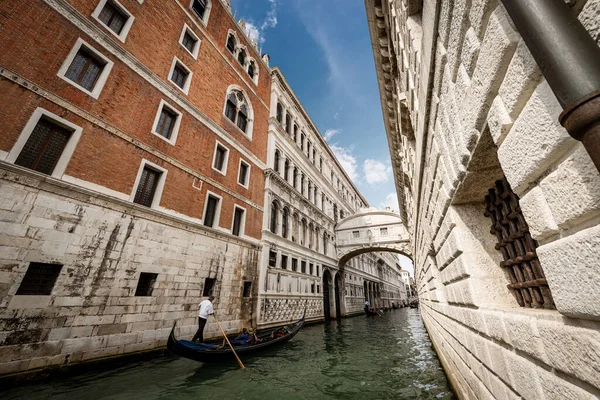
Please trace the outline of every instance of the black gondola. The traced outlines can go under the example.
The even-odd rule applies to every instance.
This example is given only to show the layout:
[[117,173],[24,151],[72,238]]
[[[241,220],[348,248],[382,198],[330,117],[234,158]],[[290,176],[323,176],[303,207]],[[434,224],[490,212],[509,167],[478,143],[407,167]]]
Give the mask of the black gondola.
[[[175,336],[175,325],[174,325],[169,336],[167,344],[167,348],[174,353],[183,357],[198,361],[207,362],[213,362],[236,359],[231,349],[227,344],[223,347],[220,342],[196,343],[186,340],[177,340]],[[304,317],[303,317],[295,323],[277,327],[257,335],[259,342],[252,344],[235,342],[233,339],[231,342],[238,356],[249,354],[284,343],[288,341],[297,334],[304,324]],[[271,338],[272,334],[284,328],[288,332],[282,336]]]
[[365,311],[367,316],[380,316],[383,315],[379,312],[377,311],[367,310]]

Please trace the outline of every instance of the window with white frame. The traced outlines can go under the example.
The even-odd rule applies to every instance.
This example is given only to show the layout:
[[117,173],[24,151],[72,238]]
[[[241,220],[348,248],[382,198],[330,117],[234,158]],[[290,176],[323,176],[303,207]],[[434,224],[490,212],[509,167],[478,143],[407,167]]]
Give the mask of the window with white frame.
[[231,52],[229,53],[235,54],[237,45],[237,39],[233,32],[229,32],[227,39],[226,46],[226,48]]
[[248,136],[252,136],[252,108],[245,94],[239,89],[233,87],[228,90],[225,104],[224,115],[242,131]]
[[246,162],[240,159],[239,169],[238,174],[238,183],[242,186],[246,188],[248,188],[249,184],[250,172],[250,165]]
[[215,149],[213,159],[213,164],[212,168],[217,171],[224,175],[226,175],[227,166],[228,162],[229,149],[220,143],[216,142]]
[[92,47],[80,38],[79,38],[59,70],[57,75],[65,81],[97,99],[101,92],[112,68],[113,62]]
[[210,0],[191,0],[190,7],[196,15],[205,25],[207,24],[212,4]]
[[195,34],[187,24],[184,25],[180,38],[179,42],[190,54],[195,59],[197,59],[199,49],[200,45],[200,41],[199,37]]
[[129,31],[133,23],[134,19],[133,15],[121,4],[116,0],[100,0],[100,1],[93,13],[92,16],[95,19],[121,41],[124,42]]
[[217,227],[219,223],[220,212],[221,204],[221,197],[213,193],[208,192],[206,197],[204,214],[203,220],[203,224],[208,227]]
[[240,64],[240,65],[245,66],[246,62],[246,52],[243,48],[239,50],[238,54],[237,59]]
[[133,202],[148,207],[155,207],[159,205],[166,177],[167,171],[163,168],[146,160],[143,160],[140,166],[132,194],[131,198]]
[[62,177],[73,154],[82,132],[82,128],[42,108],[37,108],[32,115],[19,136],[16,143],[8,154],[6,161],[45,174],[58,178]]
[[168,80],[175,85],[187,95],[191,84],[192,73],[190,69],[183,64],[177,57],[175,57],[168,75]]
[[174,145],[177,138],[182,116],[182,114],[173,107],[165,102],[165,101],[161,99],[152,129],[152,133],[160,137],[170,143]]
[[239,206],[235,205],[234,210],[232,230],[232,234],[236,236],[244,236],[246,210]]

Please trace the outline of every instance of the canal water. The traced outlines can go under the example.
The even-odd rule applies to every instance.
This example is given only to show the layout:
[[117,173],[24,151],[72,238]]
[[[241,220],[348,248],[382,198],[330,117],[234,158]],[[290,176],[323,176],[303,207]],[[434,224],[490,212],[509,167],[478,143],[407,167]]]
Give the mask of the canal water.
[[358,399],[362,400],[381,399],[454,399],[441,366],[432,348],[417,309],[388,310],[382,317],[361,316],[305,327],[287,344],[259,355],[243,359],[246,369],[241,371],[236,363],[218,364],[205,364],[167,354],[150,360],[48,381],[0,392],[1,399],[50,399],[54,400],[93,399],[162,399],[262,399]]

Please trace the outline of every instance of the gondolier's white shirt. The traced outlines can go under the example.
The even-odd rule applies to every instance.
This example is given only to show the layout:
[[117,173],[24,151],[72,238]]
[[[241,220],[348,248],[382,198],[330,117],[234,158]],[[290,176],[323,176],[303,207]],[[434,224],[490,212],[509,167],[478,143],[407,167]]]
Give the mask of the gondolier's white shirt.
[[204,319],[208,319],[208,316],[213,313],[213,307],[212,302],[208,300],[203,300],[199,305],[199,317]]

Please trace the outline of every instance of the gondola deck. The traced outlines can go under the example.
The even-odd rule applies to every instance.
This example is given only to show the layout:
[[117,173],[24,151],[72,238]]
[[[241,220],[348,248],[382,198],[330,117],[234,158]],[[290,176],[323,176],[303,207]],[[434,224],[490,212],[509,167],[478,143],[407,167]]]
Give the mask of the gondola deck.
[[[213,362],[236,359],[230,347],[228,346],[224,347],[211,343],[196,343],[186,340],[177,340],[175,336],[175,325],[174,325],[169,336],[167,347],[171,352],[183,357],[198,361],[207,362]],[[231,342],[238,356],[250,354],[288,341],[297,334],[304,324],[304,316],[300,320],[295,323],[274,328],[266,333],[257,336],[263,341],[253,344]],[[277,331],[284,327],[289,331],[286,335],[275,338],[270,338],[272,332]]]

